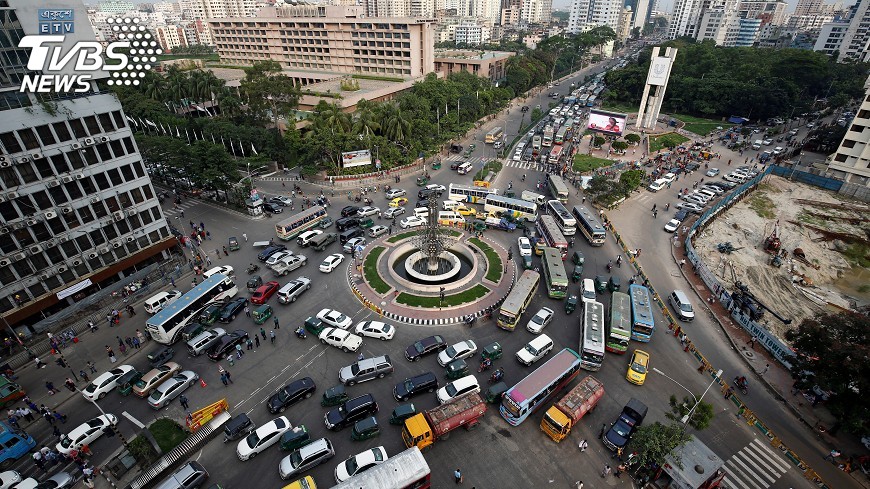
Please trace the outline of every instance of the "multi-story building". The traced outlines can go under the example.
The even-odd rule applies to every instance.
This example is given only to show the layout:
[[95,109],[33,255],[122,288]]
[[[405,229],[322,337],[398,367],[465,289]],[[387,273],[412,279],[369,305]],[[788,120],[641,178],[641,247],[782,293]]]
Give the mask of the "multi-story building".
[[263,8],[254,18],[229,18],[208,20],[221,62],[244,66],[269,59],[280,64],[286,74],[301,84],[333,78],[338,74],[365,74],[409,78],[417,78],[434,71],[433,50],[433,20],[416,18],[368,18],[360,7],[316,5],[280,8]]
[[737,19],[736,12],[732,9],[728,9],[720,6],[719,8],[709,9],[704,12],[702,16],[696,37],[698,41],[713,40],[718,46],[726,46],[730,40],[729,35]]
[[98,3],[97,9],[98,11],[113,14],[120,14],[137,10],[133,3],[127,0],[106,0]]
[[643,28],[649,18],[650,11],[650,0],[624,0],[624,6],[631,8],[633,13],[632,20],[632,28],[637,27]]
[[520,19],[520,23],[533,24],[546,24],[550,22],[552,7],[552,0],[523,0],[521,4]]
[[455,25],[454,39],[457,44],[478,45],[489,41],[490,37],[490,30],[487,26],[474,22],[463,22],[456,26]]
[[253,16],[257,10],[257,7],[254,0],[180,0],[181,9],[186,18],[203,20],[210,19],[245,17]]
[[440,11],[449,16],[453,16],[466,17],[471,15],[471,2],[467,0],[435,0],[434,4],[436,12]]
[[844,36],[839,59],[841,62],[849,60],[867,62],[870,58],[870,0],[858,0],[852,8],[849,26]]
[[409,11],[409,15],[412,17],[431,18],[434,16],[435,6],[434,0],[410,0]]
[[[147,265],[164,259],[166,250],[178,244],[168,225],[119,101],[102,87],[99,80],[92,80],[91,89],[84,93],[38,94],[19,92],[22,83],[30,53],[7,43],[0,47],[0,98],[4,99],[0,106],[0,312],[4,323],[20,331],[29,328],[42,331],[41,321],[70,307]],[[0,6],[3,22],[0,33],[7,40],[38,34],[39,9],[58,9],[56,4],[44,0],[8,0]],[[66,1],[62,9],[74,11],[75,31],[66,35],[61,48],[67,53],[74,42],[93,41],[95,35],[88,25],[83,3]]]
[[870,186],[870,77],[865,83],[865,96],[840,145],[835,153],[829,156],[826,176],[839,179],[852,184]]
[[813,51],[820,51],[832,56],[841,51],[843,40],[849,27],[849,22],[835,19],[834,22],[823,24],[819,32],[819,34],[813,47]]
[[506,75],[507,60],[516,54],[511,52],[485,51],[487,52],[474,51],[442,50],[436,50],[435,57],[435,70],[446,76],[459,71],[465,71],[497,82],[504,79]]
[[760,19],[764,24],[783,25],[785,22],[785,11],[787,7],[787,3],[783,0],[741,0],[738,5],[738,14],[741,18],[750,19]]
[[516,3],[517,4],[511,4],[507,7],[502,9],[501,14],[501,18],[500,22],[502,26],[514,26],[520,24],[521,12],[521,8],[520,4]]
[[153,32],[156,39],[160,44],[162,49],[167,52],[171,52],[174,48],[188,45],[186,35],[183,27],[175,24],[169,25],[158,25],[154,28]]
[[610,26],[615,32],[619,25],[620,14],[623,12],[623,4],[622,0],[573,0],[570,8],[569,15],[568,32],[574,34],[600,26]]
[[673,39],[686,36],[695,38],[702,13],[702,0],[676,0],[674,4],[673,11],[668,27],[668,38]]
[[407,17],[410,12],[410,2],[406,0],[365,0],[366,15],[370,17],[376,17],[380,18],[391,17]]
[[758,39],[762,23],[762,19],[756,18],[751,19],[741,18],[738,21],[736,34],[732,42],[725,44],[730,47],[752,47]]
[[825,23],[829,23],[833,21],[835,15],[827,14],[817,13],[815,14],[791,15],[787,20],[785,25],[788,29],[796,31],[819,31]]
[[820,12],[823,1],[821,0],[798,0],[795,10],[793,14],[794,15],[798,16],[815,14]]
[[500,19],[501,0],[474,0],[472,3],[472,15],[479,18],[485,19],[491,25],[498,23]]
[[617,39],[618,40],[623,42],[630,37],[633,24],[632,25],[633,12],[631,7],[623,7],[623,9],[619,16],[618,23],[616,31]]

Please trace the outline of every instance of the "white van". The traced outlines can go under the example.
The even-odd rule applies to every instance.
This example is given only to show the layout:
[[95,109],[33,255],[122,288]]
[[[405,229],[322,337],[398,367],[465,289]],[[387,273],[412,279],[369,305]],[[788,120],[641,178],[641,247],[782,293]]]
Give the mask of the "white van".
[[445,211],[451,211],[456,209],[460,204],[461,203],[456,201],[450,200],[445,200],[442,204],[442,209]]
[[544,205],[548,199],[545,196],[531,191],[524,190],[521,194],[521,199],[529,202],[533,202],[539,205]]
[[426,207],[420,207],[414,209],[414,215],[421,218],[426,219],[428,218],[429,214],[429,209]]
[[587,301],[596,301],[596,295],[594,283],[592,279],[587,278],[583,279],[581,292],[582,300]]
[[466,219],[457,212],[453,211],[440,211],[438,214],[438,223],[442,225],[449,225],[464,224]]
[[463,162],[457,169],[458,174],[463,175],[464,175],[472,171],[473,167],[469,162]]
[[168,292],[161,292],[147,299],[144,304],[144,308],[146,312],[153,315],[158,313],[165,307],[183,295],[179,290],[172,290]]
[[670,303],[680,320],[685,321],[692,321],[695,317],[693,308],[686,294],[681,290],[674,290],[668,297]]
[[653,182],[647,187],[649,191],[656,192],[666,187],[669,182],[667,180],[663,179],[658,179]]

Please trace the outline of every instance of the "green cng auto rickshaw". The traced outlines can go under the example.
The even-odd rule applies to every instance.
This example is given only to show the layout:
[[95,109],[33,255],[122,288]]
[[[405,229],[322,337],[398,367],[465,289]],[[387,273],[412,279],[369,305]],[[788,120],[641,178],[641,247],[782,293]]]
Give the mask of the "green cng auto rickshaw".
[[416,178],[416,184],[421,187],[427,185],[429,182],[429,178],[424,176],[421,176]]
[[308,432],[304,425],[299,425],[285,432],[280,439],[280,449],[284,451],[289,451],[297,449],[308,444],[312,441]]
[[446,377],[452,380],[460,378],[468,375],[469,369],[466,362],[462,359],[458,359],[449,363],[446,367]]
[[361,441],[379,436],[380,432],[380,427],[375,417],[372,416],[358,421],[355,423],[351,433],[351,438],[356,441]]
[[251,316],[256,324],[261,325],[273,315],[273,311],[272,307],[268,304],[264,304],[251,311]]
[[325,329],[326,325],[319,319],[315,317],[309,317],[305,320],[304,325],[305,329],[310,333],[317,336]]
[[575,265],[573,269],[572,275],[572,279],[573,283],[577,283],[581,280],[582,276],[583,269],[583,265]]
[[238,240],[237,237],[233,236],[228,238],[228,249],[231,251],[236,251],[240,250],[240,245]]
[[613,292],[615,291],[619,291],[621,286],[621,281],[619,277],[617,276],[611,276],[609,279],[607,286],[609,291]]
[[435,170],[436,170],[440,169],[442,164],[440,159],[432,163],[432,169]]
[[578,303],[578,299],[576,295],[571,295],[567,297],[565,306],[565,310],[566,314],[571,314],[576,308]]
[[594,285],[597,293],[604,293],[606,290],[608,281],[605,277],[601,275],[597,275],[594,280]]
[[338,384],[332,387],[331,387],[324,392],[321,401],[321,405],[324,407],[339,405],[347,401],[349,397],[346,392],[344,384]]
[[487,402],[492,403],[498,403],[501,399],[503,394],[508,390],[508,386],[503,382],[498,382],[498,383],[491,385],[485,392],[483,397]]
[[503,352],[501,345],[497,342],[493,342],[483,347],[481,354],[481,359],[490,359],[492,362],[502,357]]
[[142,378],[143,374],[134,369],[120,376],[117,380],[118,389],[122,396],[126,396],[130,394],[135,383]]
[[368,217],[360,220],[359,225],[360,227],[364,229],[373,227],[375,223],[374,222],[372,218]]
[[522,262],[524,270],[528,270],[532,269],[533,265],[531,256],[522,256]]
[[396,406],[392,412],[389,422],[390,424],[399,425],[403,424],[404,420],[409,418],[419,413],[413,403],[404,403]]

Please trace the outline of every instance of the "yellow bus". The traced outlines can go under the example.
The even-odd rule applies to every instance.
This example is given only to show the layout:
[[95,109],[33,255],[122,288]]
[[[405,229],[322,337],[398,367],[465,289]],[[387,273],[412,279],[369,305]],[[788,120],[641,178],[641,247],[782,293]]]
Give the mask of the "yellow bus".
[[538,287],[540,279],[540,274],[532,270],[525,270],[501,306],[497,319],[497,323],[498,327],[510,331],[514,330],[517,323],[531,301]]
[[496,127],[487,133],[485,137],[485,143],[490,144],[494,143],[501,140],[503,135],[503,127]]

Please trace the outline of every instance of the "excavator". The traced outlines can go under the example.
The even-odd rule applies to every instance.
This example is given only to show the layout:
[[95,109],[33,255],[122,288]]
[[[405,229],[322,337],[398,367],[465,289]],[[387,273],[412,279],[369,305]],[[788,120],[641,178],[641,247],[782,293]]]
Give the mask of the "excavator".
[[750,316],[752,320],[758,322],[764,317],[764,312],[768,311],[775,317],[784,324],[788,325],[792,323],[792,319],[785,318],[763,304],[753,295],[749,292],[749,287],[738,280],[736,274],[732,267],[731,271],[735,289],[731,295],[734,306]]

